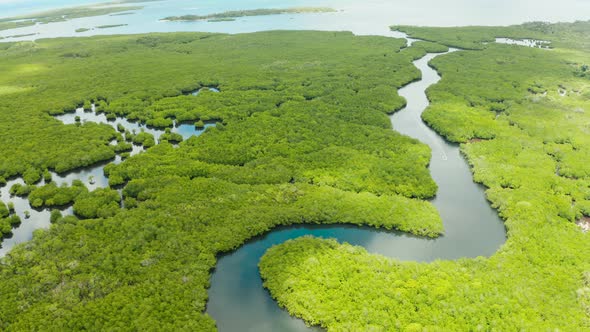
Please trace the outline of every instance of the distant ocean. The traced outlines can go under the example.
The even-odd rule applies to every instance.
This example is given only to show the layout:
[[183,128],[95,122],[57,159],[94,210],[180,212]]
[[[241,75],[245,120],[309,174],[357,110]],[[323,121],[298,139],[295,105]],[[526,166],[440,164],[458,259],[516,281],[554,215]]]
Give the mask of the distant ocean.
[[10,17],[58,8],[103,2],[105,2],[100,0],[0,0],[0,18]]

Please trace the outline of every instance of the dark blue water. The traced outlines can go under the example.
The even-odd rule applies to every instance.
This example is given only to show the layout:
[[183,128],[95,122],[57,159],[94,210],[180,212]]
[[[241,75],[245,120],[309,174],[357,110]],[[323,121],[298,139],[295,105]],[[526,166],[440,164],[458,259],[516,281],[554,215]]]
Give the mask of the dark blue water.
[[[10,30],[0,31],[0,37],[34,33],[38,35],[18,38],[7,38],[2,42],[69,36],[86,36],[100,34],[123,34],[152,32],[197,31],[239,33],[278,29],[297,30],[351,31],[357,34],[381,34],[391,25],[459,26],[468,25],[504,25],[517,24],[529,21],[548,21],[552,22],[582,20],[587,20],[590,12],[590,1],[576,0],[538,0],[533,3],[529,0],[416,0],[410,1],[398,0],[188,0],[166,0],[138,4],[144,5],[145,9],[137,11],[132,15],[83,18]],[[191,14],[207,14],[231,10],[265,8],[301,7],[302,6],[324,6],[338,9],[336,13],[280,15],[241,18],[231,22],[159,22],[163,17]],[[106,1],[92,0],[0,0],[0,17],[5,17],[53,8]],[[93,27],[107,24],[128,24],[124,26],[108,29],[97,29]],[[74,32],[79,28],[90,28],[88,32],[78,33]]]

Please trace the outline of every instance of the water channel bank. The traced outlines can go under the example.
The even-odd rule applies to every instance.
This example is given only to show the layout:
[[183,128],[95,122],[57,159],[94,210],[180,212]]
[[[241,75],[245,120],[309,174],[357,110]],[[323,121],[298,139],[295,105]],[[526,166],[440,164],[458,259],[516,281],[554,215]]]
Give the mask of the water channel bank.
[[422,79],[399,90],[399,94],[407,100],[407,106],[390,117],[395,130],[417,139],[430,146],[432,153],[430,171],[439,188],[436,196],[432,201],[442,217],[446,234],[436,239],[419,238],[405,233],[341,225],[317,226],[313,225],[279,228],[249,242],[234,252],[221,256],[211,279],[207,312],[216,320],[219,331],[310,331],[301,320],[292,317],[279,307],[262,284],[257,265],[262,256],[270,247],[301,236],[308,235],[335,239],[364,247],[370,252],[402,260],[428,262],[438,259],[448,260],[466,257],[490,256],[507,240],[503,222],[485,199],[484,187],[473,182],[471,172],[467,163],[460,153],[458,144],[450,144],[422,122],[421,114],[429,103],[425,93],[426,89],[440,80],[438,73],[428,66],[428,62],[441,54],[429,54],[413,63],[422,73]]

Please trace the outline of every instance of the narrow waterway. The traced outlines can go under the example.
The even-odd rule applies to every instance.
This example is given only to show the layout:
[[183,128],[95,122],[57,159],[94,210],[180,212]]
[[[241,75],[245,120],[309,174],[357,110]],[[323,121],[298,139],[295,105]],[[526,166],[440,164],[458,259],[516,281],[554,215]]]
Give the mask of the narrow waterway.
[[[92,110],[85,110],[81,108],[76,109],[75,112],[67,113],[55,117],[65,124],[75,124],[77,117],[81,123],[87,122],[91,122],[107,124],[111,126],[116,130],[121,126],[133,133],[145,132],[153,135],[156,142],[158,142],[162,134],[164,134],[165,130],[148,126],[140,122],[134,121],[130,121],[123,117],[117,117],[112,120],[107,119],[107,116],[103,113],[96,113],[93,105]],[[208,127],[215,125],[212,123],[205,123],[203,128],[195,128],[194,124],[182,123],[177,124],[174,120],[174,126],[170,128],[172,133],[179,133],[185,140],[193,136],[199,135]],[[190,94],[197,96],[200,90],[196,90]],[[136,153],[138,151],[134,150],[132,154]]]
[[494,253],[506,240],[505,228],[501,220],[485,199],[484,188],[473,182],[469,166],[460,153],[458,145],[448,143],[422,122],[421,114],[429,103],[425,93],[426,89],[440,80],[440,76],[427,63],[440,54],[429,54],[413,63],[422,73],[422,80],[410,84],[399,90],[399,94],[407,99],[407,106],[390,117],[395,130],[417,139],[430,146],[432,153],[430,171],[439,188],[436,196],[432,201],[442,217],[445,229],[445,235],[436,239],[425,239],[398,232],[391,232],[374,229],[340,225],[320,226],[313,225],[280,228],[249,242],[234,252],[221,256],[211,279],[207,312],[216,320],[219,331],[310,331],[301,320],[292,317],[284,310],[280,308],[263,287],[257,265],[264,252],[272,246],[300,236],[309,235],[327,238],[335,238],[339,241],[362,246],[371,252],[402,260],[428,262],[438,259],[448,260],[466,257],[488,256]]
[[[25,197],[20,197],[10,194],[10,188],[16,184],[25,185],[22,177],[9,180],[6,185],[0,187],[0,201],[14,204],[15,214],[21,218],[21,224],[14,228],[11,234],[4,238],[0,238],[0,257],[4,256],[16,245],[31,240],[35,230],[50,228],[50,208],[35,209],[30,206],[29,200]],[[121,117],[109,121],[104,113],[96,113],[93,104],[91,110],[77,109],[73,112],[55,116],[56,119],[67,125],[73,125],[77,123],[92,122],[110,125],[116,130],[121,126],[133,133],[146,132],[152,134],[157,142],[165,130],[149,127],[139,122],[133,122]],[[100,188],[108,187],[108,179],[104,174],[104,167],[110,163],[118,164],[123,160],[118,154],[113,160],[101,162],[89,167],[81,168],[62,174],[51,171],[51,180],[59,186],[66,185],[71,185],[74,180],[81,180],[90,191]],[[203,133],[207,127],[214,126],[214,123],[205,123],[204,128],[197,128],[192,124],[178,124],[174,123],[171,132],[180,134],[185,140],[193,136],[197,136]],[[64,216],[73,214],[72,206],[58,207]],[[130,157],[144,151],[142,146],[133,144]],[[196,90],[188,93],[197,96],[200,90]],[[205,88],[215,92],[220,92],[217,88]],[[44,185],[46,181],[42,180],[36,185]],[[117,144],[116,140],[110,144]]]

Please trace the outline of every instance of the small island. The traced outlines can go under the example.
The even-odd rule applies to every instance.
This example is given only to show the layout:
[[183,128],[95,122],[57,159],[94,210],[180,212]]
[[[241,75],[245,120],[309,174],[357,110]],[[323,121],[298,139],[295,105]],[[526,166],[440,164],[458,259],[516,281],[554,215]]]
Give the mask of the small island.
[[205,15],[194,15],[172,16],[161,19],[164,21],[198,21],[207,20],[210,22],[217,22],[235,20],[235,18],[251,16],[277,15],[286,14],[318,13],[337,12],[333,8],[323,7],[295,7],[291,8],[259,9],[248,10],[226,11],[227,12],[216,13]]
[[27,34],[20,34],[8,36],[5,38],[17,38],[28,37],[33,36],[39,34],[37,33],[29,33]]
[[[63,22],[72,19],[107,15],[116,13],[133,11],[143,9],[143,6],[124,6],[102,7],[98,7],[87,5],[81,6],[52,10],[21,16],[4,18],[0,19],[0,30],[8,30],[18,28],[32,26],[38,23],[45,24],[57,22]],[[111,5],[130,2],[131,1],[125,1],[121,2],[106,3]]]
[[216,19],[210,19],[206,21],[208,22],[227,22],[236,21],[236,19],[234,18],[220,18]]
[[118,27],[126,26],[129,24],[113,24],[111,25],[103,25],[97,26],[94,28],[101,29],[115,28]]
[[108,16],[122,16],[133,15],[136,13],[134,12],[124,12],[120,13],[111,14]]

